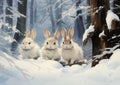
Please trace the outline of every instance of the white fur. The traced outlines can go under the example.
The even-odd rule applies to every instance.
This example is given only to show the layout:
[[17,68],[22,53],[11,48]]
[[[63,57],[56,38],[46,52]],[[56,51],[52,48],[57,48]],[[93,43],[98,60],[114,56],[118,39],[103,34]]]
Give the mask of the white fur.
[[62,36],[63,38],[61,44],[61,53],[62,57],[66,62],[66,64],[74,64],[74,62],[77,62],[75,61],[80,62],[84,61],[83,55],[83,51],[81,47],[76,43],[72,40],[72,39],[74,32],[73,28],[70,28],[69,30],[69,34],[67,37],[67,33],[65,28],[63,28],[62,31]]
[[[63,48],[61,48],[61,53],[63,58],[66,62],[66,64],[69,64],[69,60],[71,65],[72,64],[76,61],[78,61],[79,62],[84,60],[83,57],[83,51],[81,47],[79,47],[79,45],[74,42],[72,42],[73,44],[73,48],[70,50],[66,50]],[[61,47],[62,47],[62,46],[61,45]]]
[[[58,44],[58,39],[60,34],[59,30],[56,30],[55,35],[54,33],[54,37],[50,37],[50,33],[47,29],[43,32],[46,32],[44,34],[46,38],[46,40],[42,48],[41,49],[41,54],[43,59],[50,60],[55,60],[59,61],[61,58],[60,49],[59,51]],[[55,43],[55,44],[54,45],[54,43]]]
[[46,60],[55,60],[59,61],[61,59],[60,50],[59,48],[58,48],[54,50],[53,50],[49,51],[51,50],[46,50],[44,46],[43,46],[41,50],[42,58]]
[[[32,40],[30,39],[32,38],[25,38],[22,42],[19,47],[19,51],[23,58],[24,59],[32,59],[40,57],[40,47]],[[32,41],[32,45],[31,46],[27,44],[26,45],[21,44],[24,42],[24,43],[27,42],[25,43],[30,42]],[[26,48],[29,50],[27,51],[23,50],[25,49],[25,45],[26,46]]]
[[37,30],[33,29],[31,31],[28,29],[27,29],[25,37],[22,41],[19,47],[19,51],[23,58],[24,59],[38,59],[36,58],[40,57],[40,47],[38,46],[39,45],[34,42],[34,40],[35,36],[36,38],[36,31]]

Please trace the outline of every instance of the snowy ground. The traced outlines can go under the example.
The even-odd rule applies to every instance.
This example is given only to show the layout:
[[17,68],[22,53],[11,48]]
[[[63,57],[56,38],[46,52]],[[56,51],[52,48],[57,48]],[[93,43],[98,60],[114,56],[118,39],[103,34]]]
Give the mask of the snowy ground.
[[0,85],[120,85],[120,58],[119,60],[120,54],[120,49],[116,50],[112,56],[109,60],[104,60],[100,62],[100,64],[95,67],[91,68],[90,65],[83,65],[81,66],[77,65],[62,67],[62,65],[57,62],[53,61],[45,61],[40,59],[36,60],[27,60],[17,59],[11,56],[10,49],[10,44],[12,40],[12,38],[5,33],[1,31],[0,32]]

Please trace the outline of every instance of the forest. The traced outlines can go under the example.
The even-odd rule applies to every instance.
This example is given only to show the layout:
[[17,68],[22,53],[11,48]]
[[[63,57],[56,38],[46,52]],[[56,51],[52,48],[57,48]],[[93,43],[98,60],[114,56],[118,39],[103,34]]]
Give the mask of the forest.
[[[8,85],[12,84],[17,85],[18,80],[20,84],[27,85],[26,79],[30,85],[36,84],[37,85],[41,84],[46,85],[65,85],[65,83],[71,85],[75,84],[76,85],[80,84],[78,80],[84,81],[88,79],[88,82],[81,82],[81,84],[88,85],[88,84],[99,85],[103,84],[104,85],[119,85],[120,82],[118,81],[120,78],[119,74],[120,68],[120,59],[119,61],[120,53],[120,13],[120,0],[0,0],[0,39],[1,37],[0,44],[0,83],[3,85]],[[64,65],[63,66],[63,62],[59,62],[53,61],[59,58],[53,60],[51,59],[46,60],[39,58],[37,60],[33,59],[22,59],[23,55],[20,53],[19,48],[23,42],[26,37],[31,37],[39,47],[36,46],[35,51],[40,47],[41,53],[44,48],[46,42],[48,44],[47,38],[52,35],[58,42],[58,47],[61,48],[61,41],[65,43],[64,39],[71,39],[70,43],[74,42],[78,44],[77,46],[81,48],[81,53],[76,57],[83,56],[85,60],[84,63],[79,62],[75,63],[69,63],[73,60],[68,60],[68,64]],[[69,52],[65,54],[63,50],[63,55],[74,55],[74,51]],[[37,56],[37,53],[34,54],[34,50],[28,54],[32,56],[35,55]],[[45,50],[45,54],[41,56],[46,56],[46,54],[53,55]],[[65,37],[67,34],[68,31],[68,37]],[[52,48],[48,50],[53,50]],[[76,54],[78,52],[75,50]],[[56,46],[57,42],[55,41]],[[56,79],[56,82],[53,81]],[[96,73],[100,72],[100,74]],[[20,83],[19,78],[21,81]],[[72,78],[69,77],[72,76]],[[83,55],[82,53],[83,50]],[[57,52],[53,53],[54,54]],[[66,81],[64,82],[61,81]]]

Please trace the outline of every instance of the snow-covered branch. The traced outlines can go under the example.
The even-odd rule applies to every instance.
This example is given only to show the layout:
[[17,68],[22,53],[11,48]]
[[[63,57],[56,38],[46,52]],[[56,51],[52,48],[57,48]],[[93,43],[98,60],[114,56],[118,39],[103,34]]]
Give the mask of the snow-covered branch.
[[13,8],[11,7],[9,7],[8,10],[13,13],[14,16],[19,17],[20,17],[20,16],[25,18],[26,16],[22,14]]
[[103,30],[99,35],[99,38],[105,36],[106,36]]
[[103,53],[99,55],[94,56],[95,59],[98,59],[108,54],[112,54],[114,50],[115,51],[119,46],[120,48],[120,45],[117,45],[111,48],[106,48],[104,52],[103,50]]
[[85,45],[90,37],[93,35],[94,31],[94,25],[90,25],[88,29],[86,29],[83,35],[83,40],[82,38],[83,45]]

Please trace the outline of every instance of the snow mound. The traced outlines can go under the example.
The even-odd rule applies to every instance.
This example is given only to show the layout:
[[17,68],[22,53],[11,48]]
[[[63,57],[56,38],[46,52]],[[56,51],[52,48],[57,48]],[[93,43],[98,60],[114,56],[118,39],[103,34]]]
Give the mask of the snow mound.
[[109,61],[109,64],[113,67],[118,67],[120,64],[120,58],[119,60],[120,54],[120,49],[116,49],[118,50],[114,51],[114,53],[111,57]]
[[107,25],[109,30],[111,29],[112,20],[114,20],[114,19],[119,21],[120,20],[118,16],[110,10],[108,10],[106,20]]
[[114,52],[115,53],[111,56],[110,60],[103,60],[95,67],[91,68],[90,65],[83,65],[81,66],[77,65],[62,67],[62,65],[55,61],[49,60],[48,61],[39,59],[40,60],[31,60],[33,59],[27,60],[18,60],[12,57],[5,53],[0,51],[0,72],[0,79],[1,85],[27,85],[25,84],[34,85],[67,85],[65,84],[74,85],[80,85],[78,84],[85,85],[91,85],[89,84],[96,85],[119,85],[120,81],[119,82],[120,78],[120,58],[119,60],[120,54],[120,49],[119,49]]

